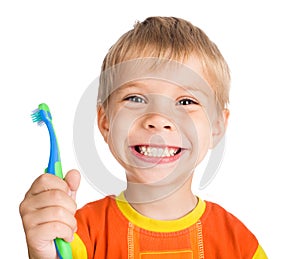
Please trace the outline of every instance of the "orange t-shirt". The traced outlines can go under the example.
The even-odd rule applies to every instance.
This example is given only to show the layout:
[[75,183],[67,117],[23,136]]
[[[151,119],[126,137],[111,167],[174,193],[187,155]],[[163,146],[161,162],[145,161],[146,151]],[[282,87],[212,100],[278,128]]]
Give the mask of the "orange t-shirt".
[[255,237],[238,219],[218,205],[210,202],[199,200],[198,204],[188,215],[176,220],[165,221],[152,219],[144,216],[135,211],[125,199],[123,194],[117,197],[109,196],[97,201],[88,204],[78,210],[76,214],[78,229],[72,244],[73,259],[77,259],[93,258],[100,259],[104,258],[109,259],[133,258],[146,259],[189,259],[194,258],[217,259],[215,258],[236,259],[240,258],[247,259],[263,259],[267,258],[263,250]]

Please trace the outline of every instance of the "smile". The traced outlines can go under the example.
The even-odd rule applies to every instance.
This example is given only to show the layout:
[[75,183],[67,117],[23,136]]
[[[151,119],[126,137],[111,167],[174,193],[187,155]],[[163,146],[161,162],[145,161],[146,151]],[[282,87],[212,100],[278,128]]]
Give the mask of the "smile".
[[135,151],[136,151],[142,155],[150,157],[171,157],[176,155],[181,152],[181,148],[171,147],[157,147],[142,145],[136,145],[138,146],[134,146]]
[[184,149],[180,147],[169,146],[143,145],[135,145],[130,147],[131,150],[136,157],[146,162],[151,163],[160,164],[171,163],[175,161],[180,158],[181,155],[185,149]]

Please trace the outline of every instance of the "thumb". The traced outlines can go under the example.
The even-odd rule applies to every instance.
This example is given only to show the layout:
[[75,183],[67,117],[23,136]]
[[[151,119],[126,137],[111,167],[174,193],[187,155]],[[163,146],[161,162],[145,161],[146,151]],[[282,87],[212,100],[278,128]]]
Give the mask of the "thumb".
[[68,171],[64,179],[65,181],[68,185],[71,191],[71,196],[75,201],[76,197],[76,193],[79,187],[80,182],[81,178],[79,171],[73,169],[69,171]]

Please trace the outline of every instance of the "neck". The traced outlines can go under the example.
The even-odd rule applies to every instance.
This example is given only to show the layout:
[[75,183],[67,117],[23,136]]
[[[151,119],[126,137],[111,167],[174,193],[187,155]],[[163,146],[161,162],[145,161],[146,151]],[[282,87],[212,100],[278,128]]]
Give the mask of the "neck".
[[[158,187],[152,188],[150,192],[148,188],[146,192],[143,187],[143,201],[140,201],[139,191],[133,188],[133,186],[128,186],[125,192],[126,199],[127,199],[132,207],[141,214],[148,217],[159,220],[172,220],[180,218],[184,216],[194,209],[197,204],[197,197],[192,193],[191,189],[191,185],[192,177],[190,177],[181,187],[169,194],[165,195],[161,198],[153,199],[153,197],[157,197]],[[139,196],[140,202],[135,202],[139,199],[135,199],[136,196]],[[165,193],[165,190],[161,190],[163,187],[160,188],[161,193]],[[154,195],[151,191],[155,192]]]

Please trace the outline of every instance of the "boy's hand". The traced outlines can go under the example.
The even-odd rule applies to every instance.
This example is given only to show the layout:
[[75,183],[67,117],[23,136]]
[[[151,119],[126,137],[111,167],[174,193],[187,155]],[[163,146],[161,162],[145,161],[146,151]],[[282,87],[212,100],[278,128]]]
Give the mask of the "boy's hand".
[[44,174],[36,179],[29,190],[26,194],[24,199],[20,205],[20,214],[22,218],[28,249],[29,257],[33,259],[56,259],[57,256],[53,240],[58,237],[63,239],[68,242],[72,241],[74,232],[76,231],[77,223],[74,215],[76,211],[76,204],[75,200],[76,192],[79,186],[80,180],[80,176],[79,172],[75,170],[71,170],[66,174],[65,181],[51,174]]

